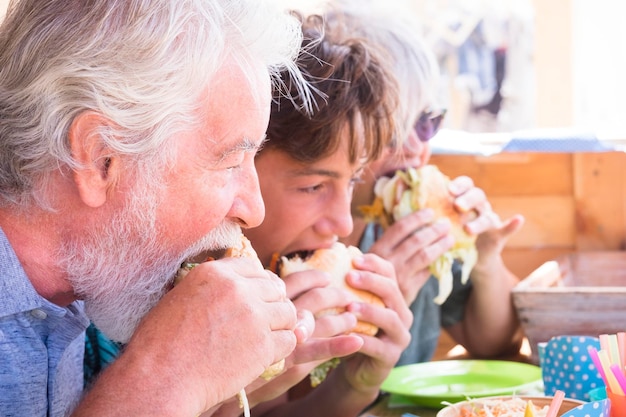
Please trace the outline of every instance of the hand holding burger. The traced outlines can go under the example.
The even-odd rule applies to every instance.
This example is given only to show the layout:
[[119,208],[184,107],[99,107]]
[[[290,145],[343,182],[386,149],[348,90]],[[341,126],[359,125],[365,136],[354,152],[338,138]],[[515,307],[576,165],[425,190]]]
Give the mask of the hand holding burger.
[[[362,252],[357,248],[353,246],[347,246],[337,241],[332,247],[325,249],[319,249],[309,254],[309,256],[303,257],[297,255],[290,258],[283,256],[279,266],[279,276],[283,277],[292,273],[305,270],[315,269],[327,272],[331,278],[330,286],[340,288],[347,289],[352,296],[354,301],[363,302],[384,307],[383,301],[373,293],[355,288],[348,285],[345,279],[347,273],[353,269],[352,260],[356,257],[362,255]],[[358,333],[374,336],[379,329],[372,324],[358,320],[357,326],[352,331]],[[316,318],[326,314],[339,314],[346,310],[342,308],[334,308],[325,310],[317,314]]]
[[[332,247],[315,250],[304,255],[282,256],[277,267],[279,276],[283,277],[296,272],[315,269],[327,272],[331,279],[329,286],[348,290],[354,301],[367,303],[381,307],[385,306],[381,298],[370,292],[352,287],[346,281],[346,276],[353,268],[353,259],[362,255],[361,251],[353,246],[347,246],[337,241]],[[315,386],[322,382],[330,370],[338,365],[340,359],[334,358],[316,367],[310,374],[311,385]],[[371,323],[359,320],[351,332],[372,336],[375,336],[378,331],[378,327]],[[346,309],[337,307],[318,312],[315,316],[318,318],[328,314],[340,314]]]
[[434,301],[438,304],[442,304],[447,298],[451,292],[453,279],[451,270],[454,259],[463,261],[462,282],[466,282],[472,269],[477,262],[477,251],[475,246],[476,236],[468,234],[464,228],[464,224],[476,216],[474,212],[461,212],[455,207],[454,200],[448,189],[450,180],[435,165],[427,165],[420,168],[411,168],[401,171],[397,171],[393,177],[382,177],[375,183],[375,198],[372,205],[360,207],[367,220],[376,222],[386,228],[398,220],[415,211],[425,208],[431,208],[435,214],[435,220],[446,217],[450,221],[455,241],[453,248],[438,258],[430,267],[430,272],[440,280],[439,293]]
[[[253,248],[249,239],[242,235],[239,244],[239,245],[227,248],[221,258],[229,258],[233,257],[238,258],[243,257],[255,259],[258,259],[257,253]],[[286,360],[282,359],[267,368],[260,376],[265,379],[270,379],[281,373],[284,369]],[[198,265],[197,263],[185,263],[178,271],[173,284],[176,284],[186,276],[191,269]],[[214,260],[211,256],[207,261]]]

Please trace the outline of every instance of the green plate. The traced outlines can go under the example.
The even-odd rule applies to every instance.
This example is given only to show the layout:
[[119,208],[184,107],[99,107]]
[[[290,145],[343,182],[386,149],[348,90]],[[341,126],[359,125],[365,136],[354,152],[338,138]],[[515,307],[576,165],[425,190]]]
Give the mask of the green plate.
[[383,391],[396,395],[415,404],[432,408],[441,408],[445,406],[442,402],[454,403],[472,398],[501,395],[524,394],[526,390],[531,390],[542,383],[541,368],[537,366],[517,362],[489,360],[447,360],[413,364],[394,368],[381,387]]

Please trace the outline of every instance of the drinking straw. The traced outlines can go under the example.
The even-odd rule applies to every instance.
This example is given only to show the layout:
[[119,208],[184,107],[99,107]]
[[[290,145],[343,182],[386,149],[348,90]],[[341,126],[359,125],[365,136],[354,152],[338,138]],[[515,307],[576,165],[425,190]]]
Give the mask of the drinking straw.
[[608,336],[609,348],[609,355],[611,364],[617,364],[619,367],[619,369],[622,369],[622,362],[618,346],[617,335],[613,334]]
[[565,396],[565,395],[564,391],[558,390],[555,393],[545,417],[557,417],[557,414]]
[[605,386],[608,386],[607,378],[603,367],[599,357],[597,349],[592,346],[588,346],[588,352],[597,370],[601,377],[604,382]]
[[604,350],[608,352],[610,348],[609,343],[609,335],[607,334],[600,334],[599,336],[600,346],[601,350]]
[[609,388],[613,393],[618,394],[625,395],[621,388],[615,377],[610,369],[611,364],[610,363],[607,351],[603,350],[598,351],[598,356],[605,373],[608,384],[607,388]]
[[610,364],[610,369],[615,377],[617,382],[619,385],[622,392],[622,395],[626,393],[626,378],[623,373],[620,367],[616,364]]
[[[626,365],[626,332],[618,332],[617,334],[618,350],[620,355],[622,367]],[[624,368],[622,368],[622,371],[624,371]]]

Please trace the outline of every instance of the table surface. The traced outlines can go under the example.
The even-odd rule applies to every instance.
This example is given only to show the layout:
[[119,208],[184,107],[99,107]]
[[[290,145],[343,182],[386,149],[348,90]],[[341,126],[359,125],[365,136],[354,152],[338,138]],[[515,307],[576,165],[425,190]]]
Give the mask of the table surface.
[[[439,410],[426,408],[419,406],[389,406],[389,396],[383,396],[381,399],[363,413],[360,417],[410,417],[414,416],[423,417],[435,417]],[[441,343],[437,352],[432,359],[435,361],[439,360],[462,359],[471,359],[460,347],[453,344],[449,344],[449,340],[444,340],[445,343]],[[526,339],[519,353],[496,359],[508,360],[526,363],[532,363],[530,355],[530,348]]]
[[373,406],[361,415],[360,417],[411,417],[415,416],[422,417],[436,417],[436,413],[440,410],[424,408],[419,406],[414,406],[390,407],[388,403],[390,397],[383,397]]

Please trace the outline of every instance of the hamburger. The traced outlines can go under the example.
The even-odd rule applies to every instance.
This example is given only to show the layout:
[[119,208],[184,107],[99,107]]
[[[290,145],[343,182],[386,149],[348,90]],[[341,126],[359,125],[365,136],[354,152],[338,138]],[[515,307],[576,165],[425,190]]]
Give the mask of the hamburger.
[[[348,285],[345,279],[347,273],[353,269],[352,260],[363,254],[358,248],[351,246],[346,246],[339,242],[335,242],[332,247],[325,249],[319,249],[311,252],[304,256],[297,254],[291,257],[282,256],[278,270],[279,276],[283,277],[292,273],[300,271],[313,269],[327,272],[331,278],[330,287],[346,289],[352,297],[353,301],[363,302],[384,307],[383,301],[373,293],[355,288]],[[374,336],[378,330],[376,326],[368,322],[358,321],[356,327],[350,331],[354,332]],[[329,314],[339,314],[345,311],[345,308],[330,308],[317,313],[316,318]]]
[[[247,258],[258,259],[257,253],[253,248],[249,239],[242,234],[238,245],[233,247],[227,248],[219,258],[245,257]],[[283,359],[266,368],[267,369],[259,376],[267,380],[271,379],[282,372],[284,370],[285,360]],[[186,262],[181,265],[181,266],[176,275],[174,281],[174,286],[187,275],[189,271],[200,263]],[[217,259],[214,257],[209,257],[204,261],[211,261]]]
[[462,261],[462,282],[466,283],[477,260],[477,251],[475,245],[476,236],[468,234],[464,228],[464,224],[476,216],[476,212],[461,212],[454,206],[454,199],[448,189],[450,179],[445,175],[434,165],[426,165],[419,168],[411,168],[396,171],[392,177],[382,177],[377,180],[374,189],[375,198],[371,205],[360,207],[365,219],[380,224],[383,228],[387,228],[398,220],[420,209],[431,208],[435,214],[435,220],[446,217],[450,220],[455,241],[454,247],[434,261],[430,266],[430,271],[439,281],[439,291],[434,300],[436,304],[441,304],[447,299],[451,292],[453,284],[452,265],[455,259]]
[[[280,277],[284,277],[292,273],[307,270],[319,270],[327,272],[331,278],[330,287],[346,289],[351,296],[353,301],[362,302],[384,307],[382,299],[371,292],[351,287],[345,280],[346,274],[353,269],[352,260],[363,254],[359,249],[353,246],[347,246],[337,241],[332,247],[281,257],[276,269]],[[315,387],[324,380],[328,372],[339,364],[339,359],[335,358],[318,365],[310,374],[311,385]],[[350,332],[373,336],[378,332],[378,327],[371,323],[359,320],[356,325]],[[342,306],[319,311],[314,317],[318,318],[330,314],[340,314],[346,310]]]

